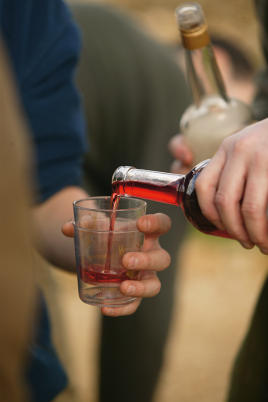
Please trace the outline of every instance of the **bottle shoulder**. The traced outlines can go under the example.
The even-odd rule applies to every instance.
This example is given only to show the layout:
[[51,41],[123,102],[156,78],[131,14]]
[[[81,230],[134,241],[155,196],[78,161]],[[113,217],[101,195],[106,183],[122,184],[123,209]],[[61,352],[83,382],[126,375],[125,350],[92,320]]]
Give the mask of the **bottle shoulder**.
[[181,132],[189,136],[198,134],[201,135],[203,131],[209,136],[224,132],[227,134],[231,134],[245,126],[252,123],[253,119],[251,108],[245,103],[233,98],[227,102],[222,98],[215,96],[210,96],[203,99],[203,100],[199,106],[192,104],[186,109],[181,119],[180,124]]
[[239,100],[234,98],[230,98],[227,102],[219,96],[215,95],[211,95],[203,97],[203,98],[199,105],[191,104],[185,111],[181,119],[181,125],[185,125],[191,121],[196,119],[205,121],[209,118],[216,121],[219,119],[221,120],[225,117],[227,119],[233,118],[240,119],[251,119],[252,113],[250,106],[243,102]]

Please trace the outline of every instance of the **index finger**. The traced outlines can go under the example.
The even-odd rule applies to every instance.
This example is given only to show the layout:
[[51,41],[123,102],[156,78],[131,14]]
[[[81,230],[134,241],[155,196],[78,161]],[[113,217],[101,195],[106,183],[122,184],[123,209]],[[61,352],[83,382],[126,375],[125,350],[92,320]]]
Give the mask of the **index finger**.
[[156,237],[169,231],[171,227],[171,221],[169,217],[165,214],[161,213],[157,213],[155,214],[151,214],[145,215],[139,218],[137,222],[137,228],[142,232],[147,235],[151,235],[152,237]]
[[195,183],[195,187],[198,200],[200,208],[204,216],[213,224],[220,229],[224,229],[224,228],[215,204],[215,197],[217,190],[218,185],[225,162],[226,158],[224,150],[221,147],[214,156],[202,171],[198,177]]

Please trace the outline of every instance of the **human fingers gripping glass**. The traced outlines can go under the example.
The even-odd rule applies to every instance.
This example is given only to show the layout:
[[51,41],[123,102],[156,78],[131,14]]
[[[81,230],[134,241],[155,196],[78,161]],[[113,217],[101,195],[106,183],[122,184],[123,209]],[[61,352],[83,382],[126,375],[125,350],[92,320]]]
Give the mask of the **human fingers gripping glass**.
[[[128,197],[120,199],[116,211],[113,210],[111,203],[111,197],[92,197],[87,199],[76,201],[74,204],[75,228],[75,249],[76,253],[79,295],[81,300],[89,304],[101,306],[113,306],[113,307],[132,302],[135,298],[123,295],[120,291],[120,285],[122,281],[130,279],[138,279],[139,271],[128,270],[122,263],[122,258],[124,254],[130,251],[137,251],[141,249],[143,242],[144,234],[137,229],[136,221],[139,217],[146,213],[146,202]],[[92,200],[94,200],[94,204],[92,207]]]
[[136,311],[144,297],[152,297],[156,296],[159,292],[161,288],[161,283],[155,271],[141,271],[140,274],[141,275],[138,281],[125,281],[121,283],[120,287],[121,293],[135,295],[136,299],[132,303],[128,304],[118,307],[111,308],[107,307],[103,307],[101,310],[104,315],[113,316],[113,317],[129,315],[134,313]]

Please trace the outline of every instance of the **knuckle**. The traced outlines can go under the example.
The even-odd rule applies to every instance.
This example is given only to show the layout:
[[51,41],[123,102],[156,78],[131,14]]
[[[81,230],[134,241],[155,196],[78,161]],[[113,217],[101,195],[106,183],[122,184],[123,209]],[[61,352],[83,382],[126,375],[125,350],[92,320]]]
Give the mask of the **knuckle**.
[[250,137],[246,136],[242,136],[244,137],[238,137],[240,138],[236,140],[233,145],[233,150],[234,154],[239,154],[243,152],[247,149],[250,144]]
[[150,221],[151,215],[145,215],[143,216],[142,216],[138,219],[137,224],[138,229],[142,231],[143,232],[147,231],[150,226]]
[[247,218],[252,218],[256,219],[258,217],[260,208],[259,207],[254,201],[244,201],[242,205],[241,212],[242,210],[242,215]]
[[146,232],[155,232],[158,226],[158,220],[156,214],[152,214],[150,215],[145,215],[142,220],[142,225],[143,223],[142,229]]
[[232,137],[230,136],[225,137],[222,141],[222,142],[219,148],[220,149],[227,149],[225,148],[229,149],[230,145],[233,141]]
[[137,283],[136,286],[136,296],[141,297],[143,297],[145,293],[146,290],[145,285],[142,281],[141,281]]
[[215,196],[215,202],[216,206],[220,208],[221,209],[225,209],[229,203],[228,198],[225,193],[221,192],[222,191],[217,191],[216,195]]
[[267,151],[265,147],[260,146],[260,147],[255,150],[255,154],[256,162],[257,162],[264,159],[265,160],[267,160]]
[[150,269],[152,265],[152,257],[150,253],[148,253],[144,252],[142,258],[141,263],[142,269]]

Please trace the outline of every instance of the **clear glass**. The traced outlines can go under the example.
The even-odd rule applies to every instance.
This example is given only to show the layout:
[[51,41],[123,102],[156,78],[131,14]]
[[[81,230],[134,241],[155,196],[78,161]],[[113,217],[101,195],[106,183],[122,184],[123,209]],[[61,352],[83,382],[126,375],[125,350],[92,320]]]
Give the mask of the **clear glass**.
[[[121,198],[114,216],[111,206],[111,197],[107,196],[101,197],[92,197],[76,201],[73,203],[75,222],[75,247],[77,270],[79,296],[82,301],[88,304],[99,306],[107,306],[114,307],[126,304],[132,302],[135,298],[122,295],[120,291],[120,284],[123,280],[132,279],[138,279],[139,272],[127,271],[122,264],[122,258],[125,253],[131,251],[139,251],[143,244],[143,234],[137,229],[136,224],[138,218],[146,213],[146,202],[142,200],[128,197]],[[115,216],[114,225],[114,231],[110,230],[111,218]]]

